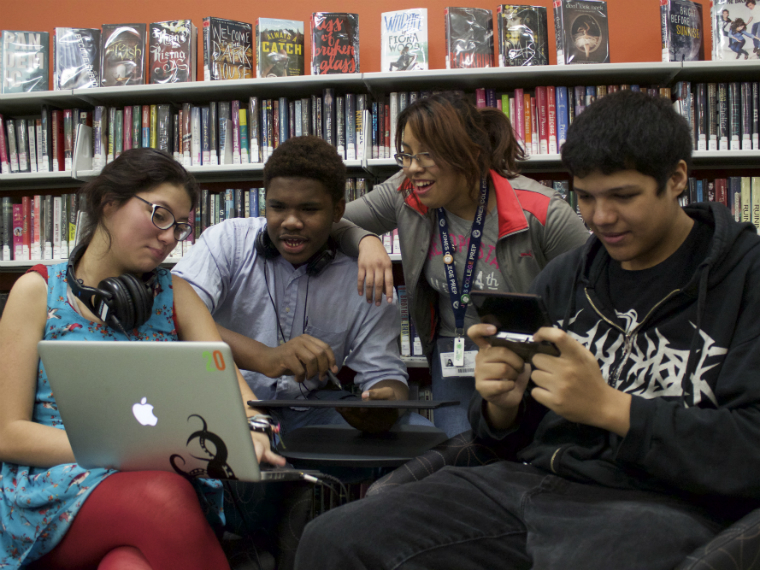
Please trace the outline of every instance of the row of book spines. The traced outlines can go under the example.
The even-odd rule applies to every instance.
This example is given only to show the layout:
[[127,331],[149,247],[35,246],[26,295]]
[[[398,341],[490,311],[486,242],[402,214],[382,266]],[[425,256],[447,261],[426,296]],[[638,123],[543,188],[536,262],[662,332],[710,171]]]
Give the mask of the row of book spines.
[[28,119],[6,119],[0,114],[0,172],[4,174],[20,172],[45,172],[68,171],[72,169],[73,155],[76,144],[76,124],[87,124],[90,120],[90,113],[79,109],[53,110],[43,108],[40,118]]
[[39,195],[22,197],[20,203],[13,203],[10,197],[2,197],[2,261],[26,260],[67,259],[74,246],[80,208],[78,194],[65,194],[61,196]]
[[730,209],[736,221],[753,223],[760,232],[760,177],[738,177],[718,178],[711,182],[705,179],[698,179],[691,177],[689,181],[687,190],[681,200],[682,205],[687,205],[691,203],[713,201],[721,203]]
[[760,150],[760,82],[701,83],[678,82],[674,89],[674,104],[679,113],[689,121],[692,131],[694,149],[702,151],[707,150]]

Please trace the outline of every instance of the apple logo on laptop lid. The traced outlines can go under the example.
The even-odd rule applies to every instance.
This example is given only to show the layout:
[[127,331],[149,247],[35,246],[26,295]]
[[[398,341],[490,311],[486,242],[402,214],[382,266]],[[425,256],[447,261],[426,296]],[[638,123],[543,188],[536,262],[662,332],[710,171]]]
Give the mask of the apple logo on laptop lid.
[[134,416],[140,424],[144,426],[149,425],[154,427],[157,423],[157,418],[153,412],[153,406],[147,403],[147,399],[143,397],[140,402],[133,405],[132,410]]

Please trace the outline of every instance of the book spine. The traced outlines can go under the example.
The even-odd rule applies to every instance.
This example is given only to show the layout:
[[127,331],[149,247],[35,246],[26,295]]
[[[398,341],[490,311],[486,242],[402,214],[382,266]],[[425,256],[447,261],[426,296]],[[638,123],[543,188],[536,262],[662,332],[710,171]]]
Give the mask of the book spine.
[[730,143],[730,150],[741,150],[741,106],[740,87],[738,82],[731,82],[729,85],[729,121]]
[[192,110],[193,106],[189,103],[184,103],[182,107],[181,128],[182,149],[181,151],[183,166],[192,166],[192,160],[191,156],[192,152]]
[[707,149],[711,151],[718,151],[718,120],[717,97],[717,84],[713,83],[708,83],[707,88]]
[[68,194],[63,194],[61,197],[61,220],[60,229],[61,251],[61,259],[66,259],[69,257],[68,240],[68,206],[69,202],[68,198]]
[[57,196],[53,198],[52,226],[53,259],[61,259],[61,196]]
[[378,129],[379,119],[379,106],[377,101],[373,101],[372,104],[371,116],[372,118],[372,126],[371,130],[372,138],[372,149],[371,158],[380,158],[379,153],[379,133]]
[[[760,150],[760,82],[753,82],[752,85],[752,133],[752,150]],[[760,194],[760,187],[758,187],[758,191]]]
[[53,171],[60,171],[64,169],[64,162],[61,158],[63,146],[63,141],[61,140],[62,124],[62,119],[61,112],[57,110],[52,110],[51,115],[52,145],[52,151]]
[[29,159],[30,171],[34,173],[38,172],[37,153],[37,146],[35,132],[36,134],[36,127],[34,118],[27,121],[28,142],[29,152]]
[[752,82],[742,82],[740,87],[741,89],[741,129],[742,133],[741,150],[752,150]]
[[524,110],[524,133],[525,151],[527,157],[534,153],[533,148],[533,132],[534,130],[532,122],[531,102],[532,98],[529,93],[525,93],[523,98],[524,104],[523,108]]
[[293,107],[295,116],[294,119],[294,130],[295,128],[294,136],[304,136],[303,127],[304,122],[303,119],[303,99],[297,99],[294,103],[294,107]]
[[556,91],[554,86],[546,86],[547,113],[548,139],[548,154],[558,154],[557,124],[556,99]]
[[669,26],[668,19],[670,11],[670,0],[660,0],[661,37],[662,44],[661,55],[663,62],[670,62],[670,49]]
[[132,108],[132,148],[141,148],[141,105],[133,105]]
[[272,153],[277,144],[276,138],[277,130],[275,127],[275,113],[273,112],[274,106],[276,102],[271,99],[267,99],[266,112],[267,134],[267,157],[271,156]]
[[244,105],[238,109],[239,119],[240,143],[240,155],[241,164],[247,164],[250,162],[249,157],[249,136],[248,127],[247,110]]
[[68,217],[68,250],[70,255],[75,246],[76,232],[76,227],[78,199],[78,195],[74,193],[69,194]]
[[13,260],[23,260],[23,208],[21,204],[12,204],[12,218],[13,252]]
[[53,254],[53,230],[54,226],[53,213],[53,198],[50,194],[43,197],[42,207],[43,211],[41,221],[42,219],[42,235],[44,239],[43,244],[43,259],[47,260],[54,259]]
[[557,87],[556,92],[557,129],[557,144],[558,150],[560,150],[566,139],[567,130],[569,125],[568,108],[568,104],[567,97],[568,91],[566,87]]
[[114,160],[115,142],[116,107],[108,107],[108,137],[107,148],[106,163],[110,163]]
[[740,180],[741,202],[741,222],[752,222],[752,213],[751,208],[752,204],[751,183],[751,177],[741,177]]
[[719,150],[729,150],[729,130],[728,107],[728,85],[725,83],[719,83],[718,86],[717,105],[718,117],[718,136]]
[[259,193],[258,188],[252,188],[249,190],[250,200],[249,213],[249,217],[253,217],[255,218],[259,217]]
[[338,155],[342,158],[346,160],[346,134],[346,118],[345,114],[346,110],[346,97],[338,96],[336,99],[336,146]]
[[401,357],[407,357],[411,356],[411,341],[409,325],[410,325],[409,314],[408,300],[405,286],[400,284],[397,288],[397,293],[399,301],[399,305],[401,316],[401,326],[400,341]]
[[41,113],[42,149],[42,171],[49,172],[52,170],[52,134],[51,127],[50,112],[47,106],[42,106]]
[[539,146],[538,150],[539,154],[548,154],[549,152],[548,114],[547,91],[545,86],[538,86],[536,89],[536,104],[538,123]]
[[150,123],[150,148],[157,149],[158,147],[158,105],[150,105],[150,117],[149,115]]
[[123,108],[123,138],[122,147],[124,151],[130,150],[132,146],[133,135],[132,131],[133,127],[133,118],[132,116],[133,110],[132,106],[128,105]]
[[270,138],[273,150],[279,146],[280,140],[280,107],[278,99],[271,99],[271,111],[269,115],[271,129]]
[[390,133],[389,131],[390,139],[389,143],[391,158],[397,152],[396,143],[397,139],[396,134],[396,129],[399,110],[398,93],[396,92],[391,92],[389,99],[389,111]]
[[268,100],[262,99],[260,103],[260,113],[261,135],[260,146],[261,144],[261,162],[266,162],[271,152],[269,148],[270,141],[269,134],[269,123],[267,110]]
[[259,213],[259,217],[265,217],[266,215],[265,188],[258,188],[258,199]]
[[4,174],[8,174],[11,172],[9,159],[7,141],[6,143],[5,126],[6,122],[3,116],[0,113],[0,173]]
[[27,120],[25,119],[20,119],[15,121],[17,150],[19,163],[19,172],[29,172],[30,170],[28,133]]
[[302,130],[303,136],[313,135],[312,126],[312,115],[311,110],[312,110],[310,98],[302,98]]
[[143,105],[141,109],[141,148],[149,148],[151,140],[150,131],[150,105]]
[[204,106],[201,110],[201,162],[204,166],[210,164],[210,137],[209,133],[210,127],[210,114],[209,107]]
[[30,252],[31,248],[32,230],[32,201],[30,196],[23,196],[21,205],[22,215],[22,250],[21,259],[26,260],[30,260],[31,258]]
[[564,36],[564,31],[562,19],[562,0],[553,0],[553,8],[555,27],[555,37],[556,57],[557,65],[566,65],[565,55]]
[[31,235],[30,250],[30,260],[39,260],[42,258],[41,249],[40,233],[41,197],[40,195],[34,195],[31,200],[31,222],[30,231]]
[[289,129],[288,138],[296,137],[295,130],[295,102],[291,100],[288,104],[288,121]]
[[357,160],[356,149],[356,96],[353,94],[347,94],[345,100],[345,117],[346,139],[346,160]]
[[284,143],[290,135],[289,105],[286,97],[280,97],[278,101],[278,145]]
[[261,161],[260,152],[259,118],[259,101],[258,97],[253,96],[249,98],[248,111],[249,129],[249,159],[251,163],[258,163]]
[[336,145],[335,136],[335,90],[332,88],[326,88],[323,92],[323,117],[324,121],[323,126],[323,137],[325,141],[334,146]]
[[123,126],[124,122],[123,111],[120,109],[115,112],[114,142],[114,158],[118,158],[123,151]]
[[191,112],[191,165],[202,165],[201,144],[201,130],[200,107],[194,106]]
[[486,88],[477,88],[475,93],[476,105],[477,108],[484,108],[487,106],[486,101]]
[[93,113],[93,168],[97,170],[103,167],[102,139],[102,132],[103,118],[105,107],[101,106],[95,106]]
[[239,113],[240,107],[238,100],[233,100],[230,105],[230,112],[232,123],[232,164],[241,164],[240,123],[240,117]]
[[219,163],[218,152],[218,106],[216,102],[209,102],[209,141],[210,165],[216,165]]
[[752,212],[752,221],[755,227],[756,231],[760,232],[760,177],[752,177],[750,182],[751,188]]
[[158,150],[171,154],[172,138],[172,117],[171,106],[167,104],[159,104],[157,107],[157,146]]
[[75,128],[73,122],[72,109],[65,109],[63,113],[64,143],[64,170],[69,172],[72,168],[74,143],[74,132]]
[[363,161],[366,156],[366,148],[367,142],[365,134],[367,132],[365,128],[366,116],[366,112],[367,107],[365,94],[361,94],[357,96],[356,103],[356,158]]

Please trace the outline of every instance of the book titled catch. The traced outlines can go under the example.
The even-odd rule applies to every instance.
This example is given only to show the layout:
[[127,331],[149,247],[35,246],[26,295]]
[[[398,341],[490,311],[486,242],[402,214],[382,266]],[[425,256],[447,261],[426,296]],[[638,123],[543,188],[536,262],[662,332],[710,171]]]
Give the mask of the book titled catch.
[[312,42],[311,49],[311,59],[312,75],[343,73],[360,73],[359,32],[359,14],[347,13],[317,12],[312,14],[311,23]]
[[49,89],[48,75],[49,71],[49,36],[48,32],[14,31],[5,30],[0,33],[0,93],[18,93],[36,91],[45,91]]
[[554,0],[554,11],[557,60],[557,65],[575,64],[610,63],[609,37],[607,11],[607,2],[600,0]]
[[704,59],[704,48],[702,18],[702,4],[688,0],[661,0],[660,6],[662,46],[662,61],[666,62],[673,61],[698,61]]
[[548,50],[547,13],[546,7],[521,5],[505,5],[497,6],[497,23],[500,67],[544,65],[549,65]]
[[149,27],[148,52],[148,60],[149,84],[165,84],[192,81],[196,81],[197,63],[196,53],[197,37],[197,29],[190,20],[175,20],[151,23]]
[[495,67],[492,10],[473,8],[447,7],[445,11],[446,69]]
[[381,13],[381,70],[393,72],[399,71],[428,70],[428,21],[426,8],[418,8]]
[[304,22],[300,21],[265,18],[259,18],[256,25],[257,51],[258,56],[257,77],[279,77],[304,75],[305,71],[304,46]]
[[101,86],[139,85],[145,83],[146,24],[128,23],[130,24],[108,24],[102,26],[101,41]]
[[253,34],[252,25],[248,23],[217,18],[208,17],[203,19],[204,81],[253,78]]

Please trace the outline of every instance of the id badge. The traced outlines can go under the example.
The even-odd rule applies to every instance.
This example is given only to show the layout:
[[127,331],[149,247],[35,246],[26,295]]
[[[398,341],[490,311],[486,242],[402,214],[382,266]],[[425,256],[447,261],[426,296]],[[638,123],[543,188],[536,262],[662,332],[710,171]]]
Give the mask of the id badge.
[[440,357],[441,369],[443,378],[466,377],[473,377],[475,368],[475,358],[478,352],[477,350],[463,350],[463,365],[459,366],[454,363],[454,339],[448,338],[438,339],[438,350]]

